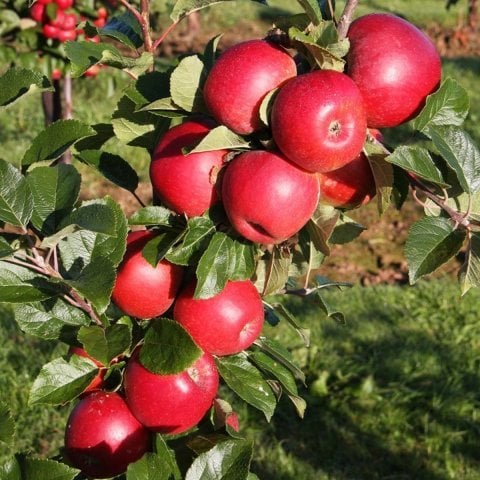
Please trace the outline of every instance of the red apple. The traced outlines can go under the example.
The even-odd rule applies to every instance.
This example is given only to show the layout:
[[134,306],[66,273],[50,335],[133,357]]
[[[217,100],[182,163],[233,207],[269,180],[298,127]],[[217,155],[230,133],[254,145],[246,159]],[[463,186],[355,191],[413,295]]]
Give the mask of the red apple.
[[42,22],[44,18],[45,8],[45,4],[41,3],[38,2],[34,3],[30,9],[30,17],[38,23]]
[[67,423],[65,435],[65,454],[70,463],[90,477],[99,478],[109,478],[125,472],[129,464],[141,458],[150,449],[150,435],[147,429],[139,423],[129,410],[124,400],[118,393],[97,391],[92,393],[80,400],[71,413]]
[[206,352],[188,368],[181,373],[168,375],[155,374],[146,369],[139,361],[139,350],[137,350],[128,362],[124,377],[124,385],[126,400],[132,412],[139,421],[148,428],[156,432],[172,434],[178,434],[189,430],[199,422],[211,407],[219,386],[219,375],[213,357]]
[[[370,201],[376,194],[376,187],[374,177],[368,160],[362,151],[355,159],[339,169],[327,173],[319,174],[321,195],[320,196],[320,201],[329,205],[340,208],[351,209],[364,205]],[[383,141],[383,136],[380,131],[374,129],[370,129],[369,134],[379,141]]]
[[74,3],[74,0],[53,0],[58,6],[58,8],[62,10],[66,10],[72,7]]
[[237,232],[249,241],[265,244],[280,243],[296,233],[305,225],[313,213],[319,200],[319,185],[317,176],[299,168],[278,153],[258,150],[243,153],[234,158],[226,167],[222,182],[222,198],[225,209],[230,221]]
[[143,230],[129,233],[127,239],[127,248],[123,260],[118,269],[116,280],[112,295],[113,302],[127,315],[143,319],[149,319],[163,314],[172,304],[181,282],[183,274],[182,268],[165,260],[160,261],[155,268],[143,257],[142,250],[146,243],[153,239],[156,234],[152,231]]
[[58,39],[59,34],[61,31],[59,28],[49,24],[44,24],[42,28],[42,32],[44,36],[44,37],[52,39]]
[[162,138],[154,151],[150,168],[150,176],[154,192],[164,205],[180,214],[184,214],[190,217],[201,215],[218,200],[215,185],[216,175],[222,166],[228,150],[220,150],[184,155],[181,149],[198,143],[210,131],[211,125],[201,121],[188,121],[170,129]]
[[89,393],[98,390],[102,389],[106,372],[105,366],[103,364],[92,357],[81,347],[71,346],[68,352],[71,355],[76,355],[87,358],[91,360],[101,369],[96,376],[87,387],[84,391],[83,394]]
[[327,172],[341,167],[356,157],[362,149],[366,138],[366,117],[361,94],[354,82],[345,74],[329,70],[319,70],[296,77],[281,88],[273,103],[271,118],[271,127],[274,140],[285,156],[302,168],[312,172]]
[[230,47],[222,53],[209,73],[203,89],[205,103],[216,120],[239,134],[250,134],[261,129],[262,125],[259,114],[259,109],[263,99],[268,92],[280,86],[286,81],[296,75],[296,66],[294,60],[285,49],[268,41],[256,39],[243,42]]
[[57,37],[60,42],[73,41],[76,39],[77,35],[76,31],[77,30],[74,29],[70,30],[59,30]]
[[95,64],[87,69],[84,73],[83,76],[86,77],[96,77],[100,71],[100,66],[97,64]]
[[206,299],[197,299],[193,297],[196,286],[195,282],[191,282],[179,295],[175,303],[173,316],[187,331],[202,350],[215,355],[229,355],[237,353],[249,347],[258,337],[262,329],[264,318],[263,304],[261,298],[254,285],[250,280],[244,281],[229,281],[221,292],[213,297]]
[[367,115],[368,126],[377,128],[394,127],[416,116],[424,105],[426,97],[438,87],[441,77],[441,61],[439,55],[430,39],[412,24],[394,15],[377,13],[360,17],[351,24],[348,33],[350,48],[347,58],[347,73],[357,84],[364,98]]

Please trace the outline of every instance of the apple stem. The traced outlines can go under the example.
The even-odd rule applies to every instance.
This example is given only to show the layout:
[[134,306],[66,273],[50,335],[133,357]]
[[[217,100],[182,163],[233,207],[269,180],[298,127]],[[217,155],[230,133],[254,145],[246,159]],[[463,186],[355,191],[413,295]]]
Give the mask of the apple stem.
[[353,15],[356,8],[358,4],[358,0],[347,0],[342,14],[339,20],[337,28],[339,39],[340,41],[346,38],[348,30],[353,19]]

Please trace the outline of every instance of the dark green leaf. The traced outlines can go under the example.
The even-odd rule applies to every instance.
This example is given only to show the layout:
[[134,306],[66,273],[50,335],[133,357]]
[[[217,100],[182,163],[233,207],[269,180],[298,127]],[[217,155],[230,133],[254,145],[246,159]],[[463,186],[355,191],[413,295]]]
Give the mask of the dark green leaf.
[[270,421],[276,406],[276,398],[271,388],[257,368],[252,365],[242,354],[224,357],[220,357],[216,359],[217,364],[220,374],[230,389],[231,389],[241,398],[249,404],[263,412],[267,420]]
[[335,227],[340,216],[340,212],[333,207],[319,203],[315,211],[306,226],[307,231],[317,251],[322,253],[327,256],[330,255],[330,248],[328,244],[329,239]]
[[247,241],[234,240],[233,243],[231,266],[231,272],[229,276],[229,280],[249,280],[254,274],[256,265],[255,258],[257,250],[255,244]]
[[14,307],[15,314],[15,318],[20,328],[26,333],[47,340],[59,339],[64,331],[71,331],[77,327],[89,325],[90,319],[85,312],[67,303],[60,299],[50,299],[40,302],[20,303]]
[[208,246],[201,257],[196,270],[197,282],[194,297],[202,299],[209,298],[221,292],[228,281],[231,270],[231,264],[234,246],[232,238],[222,232],[216,232],[213,236]]
[[82,393],[91,382],[98,372],[98,368],[90,359],[76,355],[72,355],[68,362],[62,358],[58,358],[43,366],[39,374],[33,384],[30,392],[29,405],[41,404],[59,405],[72,400]]
[[20,462],[22,473],[22,480],[74,480],[80,471],[62,463],[48,459],[41,459],[37,458],[23,457]]
[[27,176],[27,182],[31,190],[34,202],[34,209],[31,221],[36,228],[46,235],[49,235],[55,232],[61,220],[70,212],[78,198],[79,190],[80,192],[81,177],[75,168],[70,165],[60,164],[53,167],[38,167],[32,170]]
[[33,94],[37,94],[41,92],[54,90],[47,77],[38,72],[33,71],[21,68],[9,68],[0,78],[0,109],[12,105],[21,98]]
[[203,97],[201,88],[205,80],[206,74],[202,60],[196,55],[184,57],[172,73],[170,81],[170,93],[174,103],[187,112],[205,112],[206,108],[203,101]]
[[47,277],[41,275],[21,266],[11,264],[5,261],[0,261],[0,301],[7,303],[19,303],[41,301],[53,297],[59,293],[55,286],[49,283]]
[[470,238],[465,260],[459,272],[459,280],[461,288],[462,296],[466,294],[472,287],[480,287],[480,233],[472,233]]
[[0,259],[3,258],[10,256],[15,250],[8,242],[5,238],[1,237],[0,238]]
[[75,148],[77,151],[90,150],[97,150],[101,148],[107,141],[114,137],[113,127],[111,123],[101,123],[90,126],[95,131],[94,135],[87,137],[75,143]]
[[178,222],[177,216],[170,210],[161,206],[149,206],[137,210],[129,219],[129,225],[157,225],[170,227],[171,226],[175,226]]
[[362,232],[366,230],[366,227],[358,223],[344,214],[341,214],[333,231],[329,240],[331,244],[343,244],[348,243],[352,241],[358,237]]
[[413,284],[421,277],[435,270],[455,255],[461,247],[467,235],[463,229],[454,229],[451,220],[443,217],[426,217],[416,222],[410,229],[405,247],[405,255],[408,262],[410,283]]
[[106,178],[115,184],[129,191],[134,192],[138,186],[139,179],[136,172],[123,158],[118,155],[98,150],[84,150],[77,154],[76,153],[76,158],[99,171]]
[[[109,18],[107,23],[104,27],[97,30],[100,35],[112,38],[129,47],[137,49],[143,45],[143,40],[141,27],[137,19],[131,12],[127,11],[127,12]],[[88,33],[87,28],[86,31]]]
[[132,339],[132,335],[131,328],[124,324],[115,324],[109,326],[105,329],[95,325],[81,327],[78,333],[78,339],[87,353],[98,361],[104,365],[109,365],[112,360],[118,356],[126,352],[130,347]]
[[183,231],[179,233],[174,230],[169,231],[165,231],[158,234],[152,239],[147,242],[142,251],[142,255],[154,268],[160,262],[171,249],[181,238],[184,234]]
[[33,197],[25,177],[12,165],[0,159],[0,221],[2,221],[18,227],[25,227],[31,218],[34,206],[33,201]]
[[11,451],[13,449],[15,441],[15,423],[11,415],[11,413],[7,405],[0,401],[0,446],[2,453]]
[[299,335],[303,342],[306,347],[310,347],[310,330],[303,328],[298,324],[298,320],[295,317],[283,304],[279,303],[275,303],[273,306],[279,315],[287,321]]
[[137,76],[148,70],[153,64],[153,57],[151,53],[144,51],[140,57],[129,57],[125,56],[116,48],[113,45],[105,43],[97,43],[86,41],[80,41],[70,42],[65,42],[65,52],[71,63],[71,69],[73,77],[80,77],[89,68],[94,65],[99,63],[117,68],[126,70]]
[[217,54],[218,45],[223,34],[219,34],[214,37],[206,44],[202,58],[204,65],[206,71],[209,72],[213,66],[216,60]]
[[191,465],[186,474],[185,480],[246,480],[248,476],[251,461],[253,453],[253,445],[250,441],[236,439],[227,440],[216,445],[211,449],[199,455]]
[[175,321],[164,318],[152,321],[145,335],[145,342],[140,352],[140,361],[147,369],[154,373],[166,375],[179,373],[188,368],[201,356],[202,352],[182,326]]
[[468,94],[464,88],[455,80],[451,78],[447,78],[436,92],[428,96],[426,102],[425,106],[413,122],[413,128],[420,131],[424,131],[433,125],[461,125],[468,114],[470,104]]
[[215,232],[215,225],[209,218],[203,217],[193,217],[188,220],[186,233],[181,244],[176,247],[166,255],[167,260],[175,264],[187,266],[188,265],[195,265],[199,259],[203,251],[206,250],[208,244]]
[[456,174],[459,182],[464,191],[470,193],[474,193],[480,190],[480,151],[468,133],[456,126],[432,126],[428,128],[428,133],[439,152],[446,161],[450,167]]
[[26,166],[41,161],[51,161],[55,160],[65,153],[77,141],[95,134],[95,131],[87,125],[77,120],[58,120],[50,125],[36,136],[22,159],[22,165]]
[[0,467],[0,480],[23,480],[21,472],[21,469],[16,457],[12,457],[12,458],[2,465]]
[[251,149],[252,147],[250,142],[241,136],[233,132],[226,127],[222,125],[212,129],[189,153],[195,153],[228,149]]
[[323,312],[329,317],[342,324],[345,324],[345,317],[343,313],[334,306],[333,307],[326,298],[324,294],[321,290],[316,290],[317,297],[318,299],[318,303]]
[[164,468],[169,471],[173,479],[174,480],[181,480],[182,476],[177,463],[175,455],[175,451],[168,446],[164,438],[158,433],[155,437],[154,450],[162,459],[164,463]]

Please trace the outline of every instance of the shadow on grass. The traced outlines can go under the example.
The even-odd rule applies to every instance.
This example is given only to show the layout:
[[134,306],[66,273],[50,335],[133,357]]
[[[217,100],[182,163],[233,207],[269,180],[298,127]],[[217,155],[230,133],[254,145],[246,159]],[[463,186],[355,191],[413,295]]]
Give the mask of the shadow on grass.
[[[420,312],[420,325],[415,327],[415,318],[406,318],[410,313],[401,302],[396,306],[380,309],[381,300],[371,302],[368,309],[359,312],[353,328],[344,328],[330,324],[323,328],[320,341],[326,351],[321,348],[307,366],[309,392],[304,392],[308,405],[304,420],[299,420],[286,402],[282,404],[262,440],[273,449],[279,441],[285,453],[301,463],[312,466],[311,476],[302,476],[301,480],[325,478],[339,480],[413,479],[418,480],[442,480],[450,478],[480,478],[480,458],[478,454],[479,423],[475,416],[480,400],[480,377],[478,373],[478,359],[472,345],[479,342],[479,335],[473,340],[470,315],[451,311],[453,317],[443,326],[434,326],[441,315],[430,323],[429,316],[435,317],[435,303],[430,297],[432,312]],[[293,480],[299,473],[279,472],[277,466],[269,461],[255,465],[255,471],[262,480]],[[320,372],[327,372],[328,376],[323,382],[319,381]],[[463,476],[474,471],[476,476]]]

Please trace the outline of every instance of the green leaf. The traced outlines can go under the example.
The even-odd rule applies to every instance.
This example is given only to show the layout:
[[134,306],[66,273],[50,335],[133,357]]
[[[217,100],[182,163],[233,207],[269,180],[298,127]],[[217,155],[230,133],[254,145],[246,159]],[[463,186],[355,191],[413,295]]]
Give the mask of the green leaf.
[[171,249],[181,238],[184,234],[183,230],[179,233],[174,230],[161,232],[152,239],[147,242],[142,251],[142,255],[152,267],[156,267],[158,263],[162,260]]
[[229,279],[231,268],[231,260],[234,247],[232,238],[222,232],[216,232],[213,236],[209,244],[200,259],[196,270],[197,282],[194,298],[204,299],[212,297],[221,292]]
[[157,433],[155,437],[154,447],[154,451],[161,457],[164,463],[164,469],[168,471],[173,478],[173,480],[182,480],[182,475],[178,466],[175,454],[175,450],[171,449],[168,445],[166,441],[163,436]]
[[267,420],[270,421],[276,406],[276,398],[271,388],[258,369],[251,364],[242,354],[224,357],[220,357],[216,359],[217,366],[220,374],[230,389],[231,389],[241,398],[249,404],[263,412]]
[[38,72],[33,71],[21,68],[9,68],[0,78],[0,109],[12,105],[21,98],[32,94],[36,94],[47,91],[53,91],[54,89],[47,77]]
[[140,57],[131,57],[125,56],[116,48],[113,45],[105,43],[96,43],[88,41],[70,41],[65,43],[65,52],[71,63],[71,71],[73,77],[80,77],[89,68],[94,65],[99,63],[121,69],[123,69],[137,76],[147,71],[153,64],[153,55],[148,52],[143,52]]
[[345,244],[350,242],[357,238],[362,232],[366,230],[366,227],[358,223],[344,214],[342,213],[339,218],[329,240],[331,244]]
[[2,453],[8,452],[12,450],[14,446],[15,440],[15,423],[11,415],[11,413],[7,405],[0,401],[0,446]]
[[176,247],[166,255],[166,259],[174,264],[186,266],[189,265],[195,265],[203,252],[207,247],[211,239],[215,232],[215,225],[209,218],[203,217],[193,217],[188,220],[186,233],[181,244]]
[[[177,0],[171,13],[170,17],[174,22],[178,22],[182,18],[193,12],[209,6],[215,4],[233,0]],[[258,3],[267,4],[266,0],[252,0]]]
[[96,325],[81,327],[78,333],[78,339],[87,353],[105,366],[109,365],[113,359],[129,350],[132,340],[132,335],[131,328],[124,324],[113,324],[104,329]]
[[331,305],[330,303],[325,297],[324,293],[320,290],[316,290],[317,297],[319,306],[326,315],[331,318],[337,322],[341,324],[345,324],[345,317],[343,313],[336,307]]
[[313,24],[319,24],[322,20],[322,14],[320,9],[319,0],[298,0],[298,2],[302,7],[302,8],[306,13]]
[[47,340],[59,339],[63,332],[67,331],[71,331],[80,326],[85,326],[90,324],[90,319],[85,312],[67,303],[60,299],[56,298],[40,302],[20,303],[14,306],[15,318],[21,330],[28,334]]
[[287,251],[275,245],[271,253],[267,252],[263,258],[259,260],[255,274],[255,281],[257,288],[261,289],[262,293],[262,296],[266,296],[277,293],[283,289],[288,280],[289,271],[292,260],[292,255]]
[[91,127],[95,132],[95,134],[84,138],[75,143],[75,148],[77,151],[90,150],[97,150],[101,148],[107,141],[114,137],[113,127],[111,123],[98,123],[100,124],[91,125]]
[[0,480],[23,480],[21,469],[16,457],[13,457],[7,461],[7,462],[0,466]]
[[98,150],[84,150],[74,156],[82,162],[96,169],[106,178],[115,184],[131,192],[134,192],[138,186],[139,179],[135,170],[123,158],[118,155]]
[[364,147],[364,152],[368,159],[371,167],[375,182],[377,197],[377,205],[379,213],[383,214],[391,203],[392,199],[392,193],[394,178],[393,166],[385,160],[389,153],[383,146],[376,143],[371,143],[367,141]]
[[252,242],[235,239],[233,242],[231,265],[231,272],[229,275],[229,279],[234,281],[249,280],[254,274],[256,265],[255,258],[257,251],[257,247]]
[[162,206],[149,206],[137,210],[129,219],[129,225],[157,225],[169,227],[175,226],[178,222],[178,216],[176,215],[170,210]]
[[456,126],[432,126],[428,128],[428,133],[439,152],[446,161],[451,169],[455,172],[459,182],[464,191],[470,193],[474,193],[480,190],[480,151],[468,133]]
[[252,149],[252,144],[248,140],[230,130],[225,126],[221,125],[212,129],[189,153],[195,153],[228,149]]
[[408,146],[404,145],[396,148],[394,152],[386,158],[387,162],[394,164],[409,172],[413,173],[425,180],[444,187],[448,187],[448,184],[444,182],[441,171],[439,170],[427,149],[417,146]]
[[[110,37],[131,48],[138,49],[143,45],[143,37],[141,27],[136,17],[130,12],[128,11],[124,13],[110,17],[107,23],[104,27],[97,29],[99,35]],[[86,27],[86,32],[89,33],[89,31]]]
[[140,362],[151,372],[164,375],[180,373],[188,368],[202,355],[202,351],[194,342],[190,336],[183,328],[180,324],[172,320],[162,318],[151,322],[144,339],[145,342],[140,352]]
[[45,235],[49,235],[55,232],[62,219],[70,212],[78,198],[79,190],[80,192],[81,177],[75,168],[70,165],[60,164],[53,167],[38,167],[34,169],[28,174],[26,178],[32,194],[34,203],[34,208],[31,221],[35,227]]
[[460,283],[462,296],[466,294],[472,287],[480,287],[480,233],[472,233],[470,238],[465,260],[459,272],[459,281]]
[[0,259],[3,258],[10,256],[15,250],[8,242],[5,238],[1,237],[0,238]]
[[94,135],[95,131],[89,126],[77,120],[58,120],[50,125],[36,136],[27,151],[26,151],[22,160],[22,165],[26,166],[41,161],[51,161],[55,160],[65,153],[76,142],[81,139]]
[[328,241],[335,227],[340,216],[340,212],[333,207],[319,203],[315,211],[306,226],[307,231],[316,249],[317,250],[327,256],[330,255],[330,248],[328,244]]
[[293,314],[281,303],[276,303],[272,305],[278,314],[287,321],[290,326],[297,332],[306,347],[310,347],[310,330],[303,328],[299,325],[297,320]]
[[49,459],[44,459],[25,457],[20,460],[22,475],[22,480],[74,480],[80,471],[65,464]]
[[271,110],[275,99],[278,92],[279,92],[280,88],[273,89],[264,96],[260,105],[259,112],[260,119],[266,127],[270,127],[270,122]]
[[468,94],[464,88],[455,80],[451,78],[447,78],[436,92],[428,96],[424,108],[414,120],[412,124],[413,128],[419,131],[426,131],[430,126],[435,125],[443,126],[446,125],[461,125],[467,116],[469,111],[470,103]]
[[216,60],[217,56],[217,52],[219,43],[223,34],[218,34],[210,40],[206,44],[202,58],[204,65],[206,71],[209,72],[213,66]]
[[47,277],[38,274],[29,269],[0,260],[0,301],[7,303],[19,303],[41,301],[53,297],[59,293],[55,286],[49,283]]
[[0,176],[1,180],[0,187],[0,221],[2,221],[18,227],[26,227],[32,216],[34,206],[33,201],[33,197],[25,177],[12,165],[3,160],[0,160]]
[[253,444],[247,440],[234,439],[227,440],[216,445],[211,449],[199,455],[192,464],[186,473],[185,480],[246,480],[249,474],[249,470],[253,452]]
[[29,405],[41,404],[59,405],[70,401],[80,395],[91,382],[98,372],[98,368],[90,359],[76,355],[72,355],[69,361],[59,358],[52,361],[43,366],[39,374],[35,380],[30,391]]
[[467,235],[463,229],[454,229],[451,220],[443,217],[426,217],[416,222],[410,229],[405,247],[405,255],[407,259],[409,268],[409,280],[412,285],[421,277],[435,270],[455,255],[461,247]]
[[134,463],[131,463],[128,467],[126,480],[170,480],[172,472],[169,468],[168,462],[158,454],[150,452],[147,452],[142,458]]
[[170,92],[173,102],[187,112],[202,112],[206,111],[201,88],[206,77],[204,65],[198,55],[192,55],[182,59],[172,73],[170,80]]

